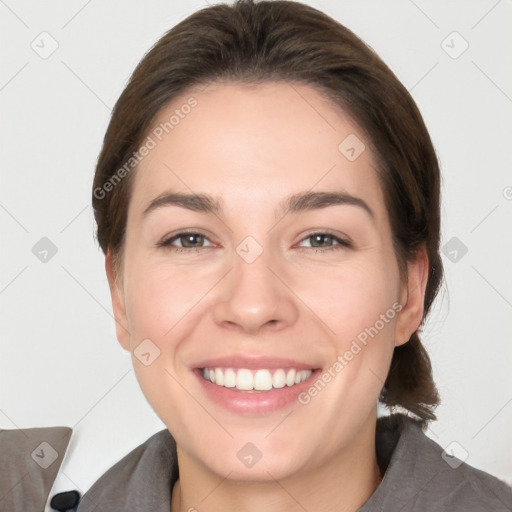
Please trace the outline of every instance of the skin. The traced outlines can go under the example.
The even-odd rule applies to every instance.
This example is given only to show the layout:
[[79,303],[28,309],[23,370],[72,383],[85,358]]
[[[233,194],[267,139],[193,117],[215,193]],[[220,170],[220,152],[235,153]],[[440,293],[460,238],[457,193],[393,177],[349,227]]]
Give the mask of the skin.
[[[188,91],[161,110],[154,126],[164,121],[192,95],[199,103],[143,160],[135,173],[121,271],[117,276],[109,250],[106,265],[120,345],[131,352],[147,337],[160,349],[160,356],[147,366],[134,357],[132,362],[143,393],[177,441],[180,478],[173,490],[172,511],[195,509],[202,511],[358,510],[374,492],[380,480],[375,451],[376,403],[389,369],[393,348],[408,341],[421,322],[428,264],[424,248],[419,249],[416,260],[408,263],[408,281],[401,281],[383,196],[369,144],[360,128],[342,111],[309,86],[279,82],[253,86],[225,83]],[[189,365],[202,359],[233,354],[292,357],[326,370],[355,338],[398,301],[403,308],[307,406],[296,403],[277,412],[250,418],[229,411],[209,401]],[[275,211],[280,201],[292,194],[307,191],[344,191],[365,201],[373,212],[373,218],[362,208],[348,204],[283,215]],[[142,212],[154,198],[169,190],[211,194],[224,200],[224,211],[218,215],[195,212],[175,206],[160,207],[144,217]],[[171,247],[157,247],[158,242],[191,227],[207,237],[192,243],[201,249],[176,254]],[[366,144],[366,150],[352,163],[337,148],[350,133]],[[264,249],[261,255],[249,265],[235,249],[249,235]],[[263,454],[261,460],[251,468],[244,467],[236,453],[249,441]],[[329,237],[316,243],[308,234],[326,229],[354,241],[351,248],[332,249],[339,244]],[[173,247],[183,246],[188,240],[177,239]]]

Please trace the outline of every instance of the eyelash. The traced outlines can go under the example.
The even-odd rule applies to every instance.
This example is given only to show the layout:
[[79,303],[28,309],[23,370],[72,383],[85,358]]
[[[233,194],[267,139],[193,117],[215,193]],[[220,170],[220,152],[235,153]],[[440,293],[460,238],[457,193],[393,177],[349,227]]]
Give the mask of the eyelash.
[[[352,248],[353,244],[350,240],[341,238],[332,233],[328,231],[317,231],[309,234],[301,240],[301,242],[318,235],[325,235],[332,238],[338,244],[327,248],[314,248],[316,247],[306,248],[302,247],[301,249],[315,249],[315,254],[319,252],[322,253],[334,251],[343,249]],[[156,245],[159,247],[163,247],[171,250],[177,253],[195,252],[199,252],[208,247],[194,247],[188,248],[172,246],[172,242],[182,237],[189,235],[197,235],[208,240],[206,236],[199,232],[195,231],[184,231],[163,240]]]

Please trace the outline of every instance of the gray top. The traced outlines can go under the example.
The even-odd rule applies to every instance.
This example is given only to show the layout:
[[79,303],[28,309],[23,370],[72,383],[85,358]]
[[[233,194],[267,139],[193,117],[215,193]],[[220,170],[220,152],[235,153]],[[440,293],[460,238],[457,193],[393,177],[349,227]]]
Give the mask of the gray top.
[[[425,435],[419,423],[401,414],[394,414],[388,417],[379,418],[377,422],[376,448],[379,465],[385,473],[380,485],[359,512],[449,512],[499,512],[512,511],[512,488],[497,478],[445,454],[440,446]],[[107,471],[82,498],[77,512],[148,512],[170,512],[172,486],[179,477],[175,441],[167,429],[155,434]]]
[[22,512],[33,511],[38,512],[44,509],[47,500],[62,462],[72,434],[71,427],[51,427],[30,428],[22,429],[0,429],[0,512]]

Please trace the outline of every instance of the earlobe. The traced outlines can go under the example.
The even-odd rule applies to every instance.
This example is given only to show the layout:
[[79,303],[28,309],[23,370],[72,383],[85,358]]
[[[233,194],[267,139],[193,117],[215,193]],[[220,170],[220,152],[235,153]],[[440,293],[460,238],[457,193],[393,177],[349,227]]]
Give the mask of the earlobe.
[[109,285],[114,316],[116,324],[116,335],[119,342],[124,349],[128,351],[130,350],[130,338],[122,288],[116,278],[116,272],[114,266],[113,254],[109,247],[105,259],[105,269]]
[[428,278],[429,263],[425,245],[422,244],[416,254],[416,258],[412,261],[408,263],[408,275],[407,282],[403,284],[401,300],[402,308],[397,319],[395,335],[395,346],[402,345],[408,341],[413,333],[416,332],[420,325],[423,317],[425,292]]

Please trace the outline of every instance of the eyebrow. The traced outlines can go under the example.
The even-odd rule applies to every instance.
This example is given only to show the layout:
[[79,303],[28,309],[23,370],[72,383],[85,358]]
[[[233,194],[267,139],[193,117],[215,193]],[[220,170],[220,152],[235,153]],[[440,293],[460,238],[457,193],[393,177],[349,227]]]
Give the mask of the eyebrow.
[[[347,205],[359,207],[369,215],[373,221],[375,216],[373,211],[365,201],[360,198],[356,197],[344,192],[316,192],[307,191],[294,194],[280,202],[275,213],[282,212],[283,216],[289,213],[295,213],[324,208],[337,205]],[[176,206],[200,213],[207,214],[211,213],[217,215],[222,214],[223,208],[223,203],[221,198],[202,193],[196,194],[190,194],[174,192],[165,192],[151,201],[143,213],[144,218],[151,212],[157,209],[168,206]]]

